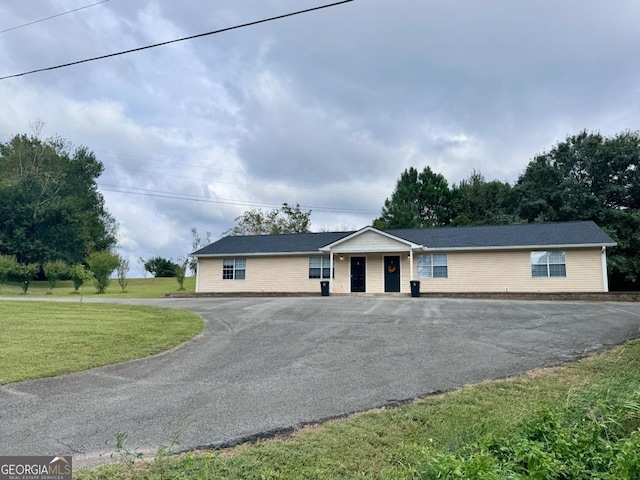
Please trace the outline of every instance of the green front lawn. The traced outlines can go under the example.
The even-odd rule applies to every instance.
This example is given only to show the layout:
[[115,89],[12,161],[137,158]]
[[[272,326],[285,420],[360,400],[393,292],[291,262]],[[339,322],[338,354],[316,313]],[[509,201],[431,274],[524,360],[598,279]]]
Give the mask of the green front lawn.
[[171,348],[197,335],[203,329],[203,320],[191,312],[166,308],[83,303],[0,301],[0,384],[42,377],[54,376],[152,355]]
[[[175,278],[134,278],[128,279],[128,283],[125,293],[122,292],[117,280],[112,278],[105,294],[97,294],[94,286],[90,281],[83,287],[81,293],[84,297],[107,298],[151,298],[162,297],[166,294],[176,292],[179,286]],[[75,295],[72,282],[68,281],[60,281],[50,293],[47,281],[33,281],[28,290],[27,296],[40,297],[80,297],[80,293]],[[1,286],[0,291],[0,296],[23,296],[19,283],[10,282]],[[184,284],[185,292],[195,292],[195,277],[186,277]]]

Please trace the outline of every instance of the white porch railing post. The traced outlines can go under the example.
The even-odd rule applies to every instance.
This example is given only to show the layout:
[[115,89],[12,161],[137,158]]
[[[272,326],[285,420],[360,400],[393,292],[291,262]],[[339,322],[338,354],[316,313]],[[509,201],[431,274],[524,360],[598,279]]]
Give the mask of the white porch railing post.
[[329,288],[329,292],[333,294],[333,287],[334,273],[333,275],[334,269],[334,255],[332,250],[331,249],[330,256],[330,269]]
[[414,279],[414,261],[413,250],[411,247],[410,252],[410,280],[413,281]]

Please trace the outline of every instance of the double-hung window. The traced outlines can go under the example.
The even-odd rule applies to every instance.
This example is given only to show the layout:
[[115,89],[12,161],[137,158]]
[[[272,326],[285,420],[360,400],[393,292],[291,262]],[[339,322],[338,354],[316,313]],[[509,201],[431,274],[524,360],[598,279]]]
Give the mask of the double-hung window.
[[418,278],[448,278],[448,258],[447,254],[425,254],[423,255],[418,255],[417,263]]
[[331,278],[330,257],[309,257],[309,279],[327,279]]
[[566,266],[565,251],[531,251],[531,267],[532,277],[566,277]]
[[246,259],[242,258],[231,258],[229,259],[223,259],[223,263],[222,280],[244,280],[246,275]]

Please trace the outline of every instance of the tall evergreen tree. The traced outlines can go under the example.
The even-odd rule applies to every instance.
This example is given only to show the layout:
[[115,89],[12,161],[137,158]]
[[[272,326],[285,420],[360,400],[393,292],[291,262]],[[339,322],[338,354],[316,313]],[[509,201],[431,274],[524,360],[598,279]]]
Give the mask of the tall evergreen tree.
[[411,166],[402,173],[390,198],[386,199],[380,217],[373,222],[373,227],[381,229],[408,228],[421,228],[448,224],[449,220],[448,204],[451,194],[447,181],[443,175],[434,173],[430,167],[425,167],[421,173]]
[[461,181],[459,185],[453,185],[449,207],[452,225],[472,225],[517,223],[521,221],[514,211],[512,188],[510,184],[495,180],[487,182],[481,172],[475,171],[466,179]]

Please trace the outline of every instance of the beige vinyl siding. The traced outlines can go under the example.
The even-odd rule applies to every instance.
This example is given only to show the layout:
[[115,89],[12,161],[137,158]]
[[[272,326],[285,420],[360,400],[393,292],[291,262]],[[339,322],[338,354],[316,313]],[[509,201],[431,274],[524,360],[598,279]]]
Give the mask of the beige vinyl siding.
[[457,252],[433,252],[437,253],[448,253],[448,278],[417,278],[417,254],[414,269],[415,280],[421,280],[421,292],[570,292],[574,291],[589,292],[600,292],[604,291],[600,248],[585,248],[581,249],[565,249],[566,257],[566,277],[531,277],[530,250]]
[[225,258],[246,258],[246,278],[242,280],[222,280],[222,258],[209,258],[203,257],[199,258],[199,292],[220,292],[224,293],[235,292],[307,292],[320,293],[320,279],[309,279],[309,256],[296,256],[244,257],[240,255],[235,257],[231,256]]
[[386,252],[409,251],[409,245],[398,241],[376,232],[369,231],[361,234],[353,238],[333,247],[334,252],[341,253],[350,253],[357,257],[356,252]]
[[[417,258],[420,253],[414,253],[414,280],[421,280],[421,292],[569,292],[573,291],[590,292],[604,292],[602,276],[601,248],[564,249],[566,256],[566,277],[531,277],[530,250],[439,252],[432,253],[448,253],[448,278],[417,278]],[[222,258],[200,257],[198,292],[299,292],[320,293],[320,279],[309,279],[309,256],[238,256],[234,258],[246,258],[246,280],[222,280]],[[333,293],[350,293],[350,265],[352,256],[366,257],[366,293],[384,293],[384,256],[395,253],[368,253],[334,254],[335,277],[333,284]],[[407,252],[397,252],[401,259],[401,293],[410,293],[410,262]]]

